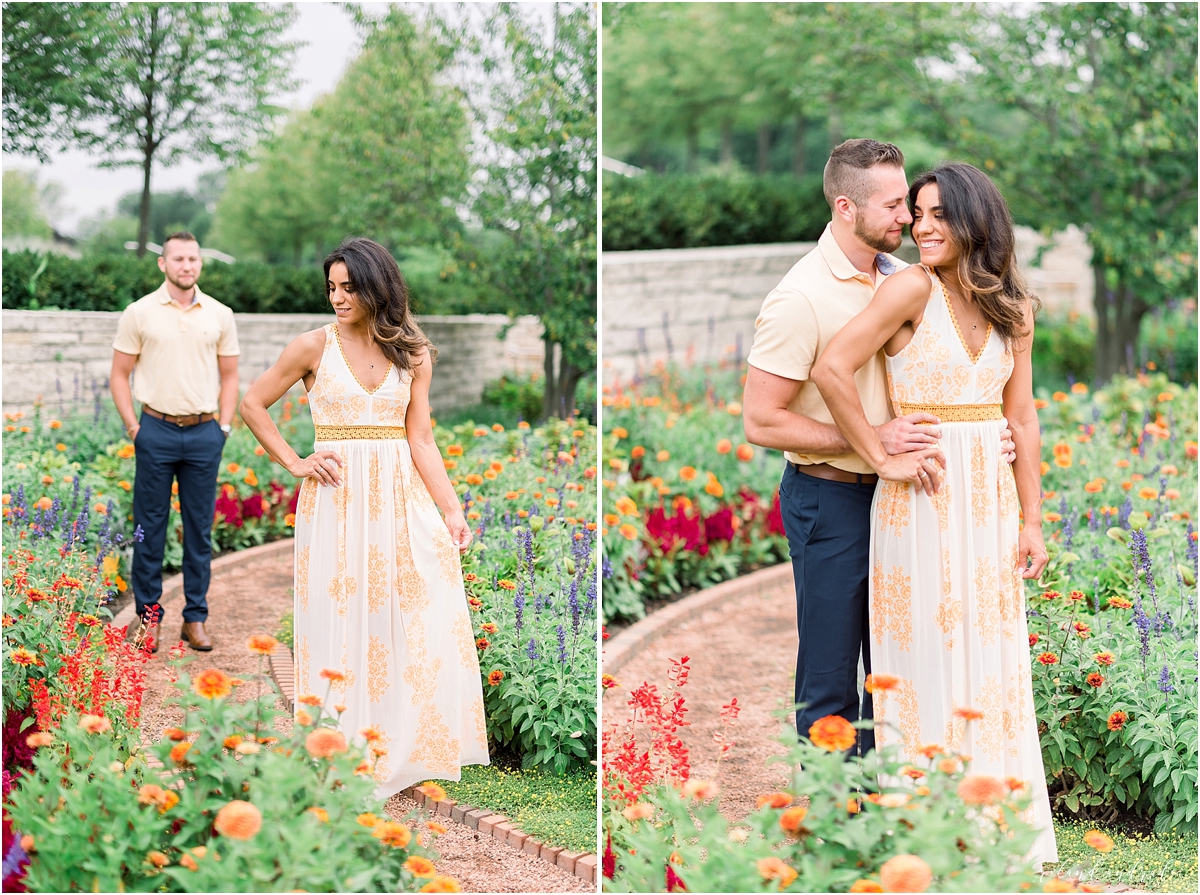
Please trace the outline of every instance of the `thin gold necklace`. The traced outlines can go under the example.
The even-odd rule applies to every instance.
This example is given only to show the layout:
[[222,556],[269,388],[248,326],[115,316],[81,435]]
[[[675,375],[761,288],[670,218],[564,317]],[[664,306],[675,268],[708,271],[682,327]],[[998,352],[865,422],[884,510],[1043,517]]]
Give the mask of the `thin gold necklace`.
[[[965,310],[967,306],[966,302],[960,298],[955,290],[949,289],[939,273],[938,278],[942,286],[943,290],[949,293],[952,298],[959,298],[960,302]],[[971,323],[972,330],[978,330],[978,323]],[[980,310],[979,314],[980,322],[982,322],[982,313]],[[975,316],[974,311],[971,316]]]

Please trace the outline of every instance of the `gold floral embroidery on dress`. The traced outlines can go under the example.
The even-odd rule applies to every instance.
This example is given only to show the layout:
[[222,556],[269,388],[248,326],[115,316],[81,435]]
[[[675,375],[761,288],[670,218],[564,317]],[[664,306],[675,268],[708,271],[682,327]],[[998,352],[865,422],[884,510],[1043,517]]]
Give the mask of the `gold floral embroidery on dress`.
[[1006,568],[1002,568],[998,573],[999,583],[999,594],[998,611],[1003,623],[1003,633],[1006,639],[1011,641],[1016,639],[1016,631],[1014,623],[1020,618],[1023,608],[1022,591],[1020,574],[1016,567],[1016,545],[1012,545],[1010,561]]
[[1019,686],[1015,683],[1019,680],[1018,674],[1015,673],[1009,676],[1009,686],[1005,693],[1004,708],[1002,715],[1005,738],[1008,743],[1007,750],[1010,756],[1016,757],[1019,751],[1016,746],[1017,734],[1017,728],[1020,706]]
[[315,387],[313,392],[317,394],[310,402],[314,423],[322,425],[351,425],[361,422],[361,418],[367,407],[367,399],[361,395],[346,396],[347,385],[329,375],[322,377],[319,371],[318,380],[322,386],[319,391]]
[[414,468],[412,476],[412,481],[408,486],[408,494],[416,508],[421,510],[430,509],[437,510],[436,504],[423,480]]
[[307,545],[297,550],[295,582],[296,595],[299,599],[302,611],[308,613],[309,591],[310,547]]
[[[963,618],[962,601],[957,599],[950,599],[939,604],[935,612],[935,622],[941,632],[945,635],[953,635]],[[945,649],[950,650],[954,649],[954,637],[950,636],[944,643]]]
[[975,626],[984,645],[990,645],[995,641],[1000,613],[997,570],[990,557],[980,557],[977,561],[973,584],[975,600]]
[[942,550],[941,579],[942,592],[943,596],[949,596],[953,589],[950,549],[944,546]]
[[302,484],[296,512],[307,522],[312,523],[316,506],[318,482],[313,478],[306,478]]
[[885,481],[881,483],[877,508],[878,523],[884,528],[892,528],[896,537],[901,537],[904,529],[908,526],[910,510],[909,504],[910,488],[908,483]]
[[406,614],[418,612],[429,605],[426,582],[415,563],[410,538],[404,487],[400,475],[396,474],[393,484],[397,526],[395,550],[396,582],[401,611]]
[[919,707],[916,691],[911,681],[902,679],[897,692],[897,699],[899,710],[899,724],[903,737],[903,746],[909,759],[914,760],[920,755],[919,750],[922,744]]
[[371,404],[371,412],[381,424],[396,425],[404,425],[411,394],[411,373],[407,371],[400,371],[398,384],[390,397],[373,397]]
[[988,490],[986,458],[982,437],[975,436],[972,443],[971,452],[971,488],[972,510],[975,527],[987,527],[993,520],[993,512],[991,496]]
[[1001,521],[1016,517],[1019,511],[1019,499],[1016,489],[1014,476],[1011,465],[1004,461],[1002,455],[999,460],[997,479],[998,511]]
[[368,468],[369,485],[368,490],[368,509],[370,521],[378,521],[383,509],[383,494],[381,484],[381,468],[378,450],[373,450],[370,457]]
[[371,702],[379,702],[390,687],[390,683],[388,675],[388,659],[390,652],[378,636],[370,635],[367,653],[367,691]]
[[949,531],[949,520],[950,506],[953,499],[953,495],[948,476],[944,476],[940,486],[930,499],[937,513],[939,530],[943,533]]
[[420,615],[416,615],[405,625],[410,653],[410,662],[404,669],[403,678],[410,687],[412,705],[419,706],[434,699],[438,674],[442,666],[442,660],[439,656],[430,662],[425,644],[425,624]]
[[310,650],[308,637],[303,634],[296,656],[296,677],[302,692],[311,692],[310,677]]
[[340,544],[337,572],[331,580],[328,589],[328,594],[336,603],[339,616],[345,617],[348,610],[349,598],[357,592],[357,582],[354,577],[346,574],[346,560],[344,543]]
[[333,497],[333,502],[337,512],[337,519],[340,524],[346,521],[348,508],[354,498],[353,492],[348,483],[349,465],[344,459],[343,464],[341,484],[334,488]]
[[475,699],[472,704],[472,709],[475,723],[476,737],[476,741],[481,749],[487,749],[487,743],[486,720],[483,700],[481,696]]
[[389,745],[392,739],[380,729],[381,739],[373,745],[382,750],[376,754],[373,777],[376,781],[381,783],[386,781],[390,776],[390,766],[388,761],[389,751]]
[[452,736],[449,728],[444,722],[440,713],[433,703],[425,703],[416,724],[417,731],[416,744],[408,759],[411,764],[422,763],[428,772],[453,772],[459,769],[460,752],[458,739]]
[[[985,367],[977,372],[976,383],[976,390],[981,404],[1002,403],[1003,391],[1012,371],[1012,353],[1007,351],[1006,355],[1002,355],[1002,365],[999,371],[992,367]],[[1007,364],[1003,363],[1006,356],[1008,360]]]
[[462,580],[462,574],[458,551],[454,544],[448,529],[442,524],[438,524],[434,538],[434,546],[438,559],[441,576],[448,584],[461,586]]
[[381,548],[374,544],[370,544],[368,548],[368,562],[367,599],[369,612],[377,612],[386,605],[389,594],[387,568],[387,560]]
[[459,652],[460,663],[463,668],[478,670],[478,661],[476,655],[473,631],[467,612],[464,610],[456,613],[452,633]]
[[344,644],[341,662],[341,670],[344,676],[344,680],[331,682],[332,689],[344,694],[354,687],[357,678],[355,673],[348,663],[348,646]]
[[911,577],[904,575],[903,567],[893,566],[885,577],[880,564],[873,571],[873,581],[875,598],[870,607],[871,624],[876,642],[882,643],[884,632],[891,634],[901,651],[908,651],[911,643],[912,633],[911,602]]
[[944,724],[943,740],[948,752],[956,752],[962,747],[966,732],[966,723],[964,719],[955,716],[954,712],[961,707],[957,700],[952,700],[952,710],[950,720]]
[[1000,686],[998,677],[994,675],[986,675],[979,699],[979,708],[983,715],[978,724],[978,730],[976,738],[976,747],[982,749],[990,761],[1000,761],[1002,746],[1001,737],[1002,727]]

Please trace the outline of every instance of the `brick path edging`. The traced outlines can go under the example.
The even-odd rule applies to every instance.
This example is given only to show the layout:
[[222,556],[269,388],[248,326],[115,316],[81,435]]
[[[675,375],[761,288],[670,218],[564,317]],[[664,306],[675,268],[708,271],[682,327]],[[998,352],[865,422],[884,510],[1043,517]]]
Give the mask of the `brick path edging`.
[[[507,817],[482,808],[474,808],[448,798],[439,802],[434,801],[413,787],[403,789],[402,794],[439,816],[448,818],[550,864],[563,869],[586,882],[595,883],[597,878],[597,855],[588,853],[578,853],[543,843],[522,831]],[[287,709],[293,712],[295,695],[294,669],[292,651],[281,643],[269,657],[269,671],[282,693]]]
[[718,603],[792,584],[792,565],[788,562],[771,566],[702,590],[662,608],[622,631],[609,641],[604,650],[603,669],[606,673],[615,674],[644,647],[672,629],[690,620]]

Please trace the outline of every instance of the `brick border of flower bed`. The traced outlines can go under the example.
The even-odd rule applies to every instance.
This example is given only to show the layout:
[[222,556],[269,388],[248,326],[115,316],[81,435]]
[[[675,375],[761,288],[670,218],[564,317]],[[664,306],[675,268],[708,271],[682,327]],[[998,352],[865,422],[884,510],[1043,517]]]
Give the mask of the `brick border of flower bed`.
[[[460,823],[477,832],[491,837],[514,848],[567,871],[585,882],[596,883],[597,855],[588,853],[578,853],[543,843],[523,832],[508,818],[488,809],[476,808],[447,799],[437,802],[410,786],[401,793],[438,816]],[[295,689],[293,655],[290,649],[281,643],[269,657],[269,672],[281,691],[288,710],[294,710]]]
[[791,562],[768,567],[699,591],[654,612],[613,637],[604,648],[602,666],[605,673],[615,674],[644,647],[672,629],[722,602],[792,584],[793,578]]
[[[264,559],[275,558],[276,554],[289,553],[294,552],[294,538],[285,538],[224,555],[213,560],[211,564],[211,572],[213,576],[225,573],[242,565]],[[183,574],[177,574],[164,581],[160,602],[165,612],[168,607],[168,603],[172,604],[183,599]],[[132,601],[115,615],[111,625],[119,627],[136,623],[136,605]],[[174,638],[164,637],[166,643],[174,643]]]

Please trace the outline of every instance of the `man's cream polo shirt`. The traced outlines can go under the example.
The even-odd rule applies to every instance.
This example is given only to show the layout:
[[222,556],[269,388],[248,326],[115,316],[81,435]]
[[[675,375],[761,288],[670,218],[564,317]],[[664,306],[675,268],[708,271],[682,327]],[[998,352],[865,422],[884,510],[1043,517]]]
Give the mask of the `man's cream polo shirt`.
[[[800,382],[799,392],[788,408],[792,412],[830,425],[835,423],[816,385],[808,379],[812,365],[844,325],[869,305],[878,284],[872,282],[871,276],[856,269],[840,249],[828,224],[815,249],[798,261],[765,300],[756,323],[756,332],[747,363],[765,372]],[[855,374],[855,382],[868,421],[877,427],[892,418],[887,391],[885,355],[882,349]],[[784,455],[791,461],[802,465],[825,463],[848,472],[868,474],[875,470],[854,453],[833,456],[809,455],[787,451]],[[887,275],[908,265],[886,252],[877,256],[881,284]]]
[[237,356],[240,352],[233,313],[231,309],[196,288],[194,302],[186,310],[171,300],[165,281],[159,289],[131,304],[122,312],[113,346],[115,350],[136,356],[132,392],[136,400],[162,413],[173,415],[216,413],[219,409],[220,380],[218,356]]

